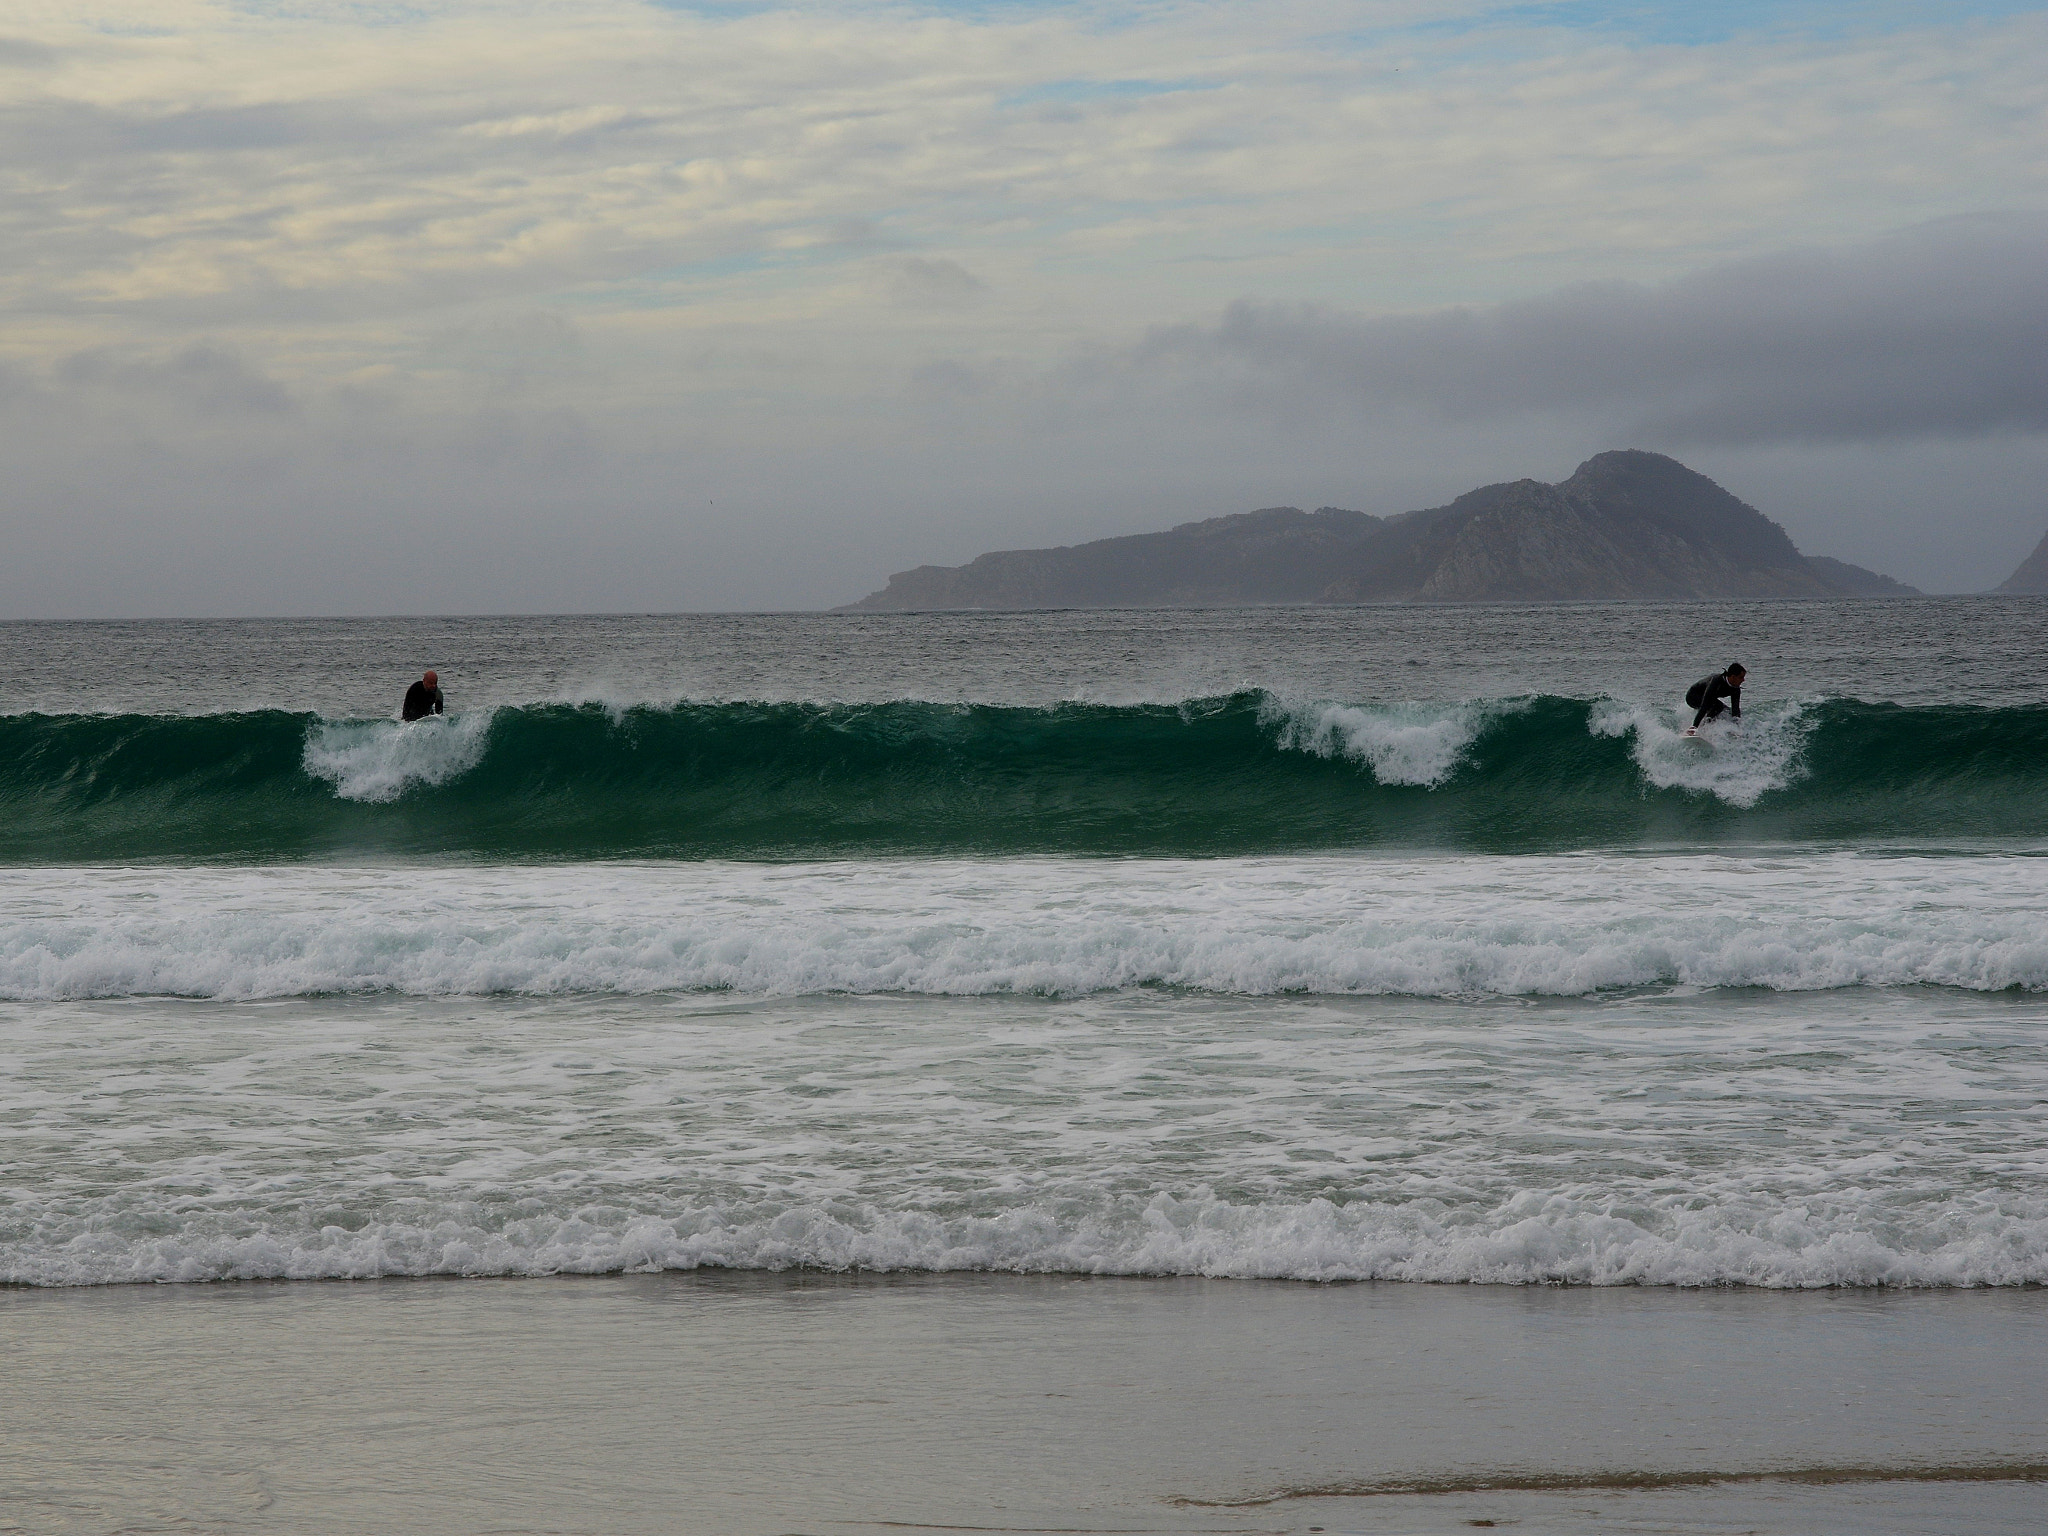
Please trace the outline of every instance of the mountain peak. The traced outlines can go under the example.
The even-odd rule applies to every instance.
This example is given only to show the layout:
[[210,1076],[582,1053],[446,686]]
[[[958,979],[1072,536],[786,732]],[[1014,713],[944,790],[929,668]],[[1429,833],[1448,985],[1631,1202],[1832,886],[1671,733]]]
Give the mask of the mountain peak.
[[1696,480],[1714,484],[1708,478],[1671,457],[1651,451],[1636,449],[1619,449],[1600,452],[1582,462],[1573,473],[1572,479],[1588,476],[1617,475],[1658,476]]

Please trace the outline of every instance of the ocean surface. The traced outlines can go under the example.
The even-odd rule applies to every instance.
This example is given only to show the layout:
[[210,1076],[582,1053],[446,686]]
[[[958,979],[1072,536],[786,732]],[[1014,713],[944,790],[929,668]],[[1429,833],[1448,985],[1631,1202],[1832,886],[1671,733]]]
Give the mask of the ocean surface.
[[[45,1288],[119,1282],[800,1270],[1937,1290],[2048,1284],[2048,611],[2031,598],[1842,603],[0,625],[0,1281]],[[1736,659],[1751,669],[1741,727],[1683,739],[1683,688]],[[406,683],[438,668],[452,713],[411,727],[391,718]]]

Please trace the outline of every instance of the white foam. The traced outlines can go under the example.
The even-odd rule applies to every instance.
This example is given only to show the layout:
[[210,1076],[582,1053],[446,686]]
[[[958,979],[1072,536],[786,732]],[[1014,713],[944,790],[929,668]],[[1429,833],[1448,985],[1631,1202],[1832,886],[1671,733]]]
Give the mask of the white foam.
[[1365,765],[1380,784],[1435,788],[1453,775],[1488,716],[1481,707],[1469,704],[1447,705],[1398,704],[1365,706],[1339,704],[1289,705],[1270,698],[1262,704],[1262,717],[1279,726],[1278,744],[1285,749],[1309,752],[1326,757],[1345,757]]
[[[1604,1284],[1933,1285],[2048,1283],[2048,1155],[2037,1110],[2048,1090],[2043,998],[1858,985],[1879,980],[2048,983],[2048,860],[2012,856],[1871,858],[1782,852],[1744,856],[824,864],[0,871],[0,976],[23,1002],[0,1002],[0,1279],[31,1283],[806,1266]],[[1286,990],[1583,993],[1618,981],[1657,989],[1573,1003],[1271,995]],[[1805,989],[1797,998],[1717,993],[1717,982]],[[156,1000],[169,990],[262,1004]]]
[[1724,720],[1703,724],[1697,737],[1684,736],[1684,718],[1654,705],[1603,700],[1590,713],[1589,728],[1594,735],[1614,738],[1633,737],[1632,756],[1645,780],[1656,788],[1674,788],[1709,794],[1743,809],[1754,805],[1766,792],[1786,787],[1804,774],[1800,759],[1806,729],[1799,706],[1754,707],[1738,722]]
[[415,786],[440,784],[469,771],[483,758],[495,710],[480,710],[414,721],[320,722],[310,730],[302,759],[308,775],[331,782],[340,798],[370,802],[390,802]]
[[1729,1206],[1674,1195],[1623,1216],[1603,1200],[1530,1190],[1491,1207],[1317,1199],[1243,1205],[1201,1190],[1107,1203],[1083,1214],[1035,1203],[989,1216],[946,1216],[860,1204],[787,1203],[642,1212],[605,1205],[522,1213],[502,1222],[481,1221],[476,1207],[456,1204],[356,1229],[164,1212],[154,1222],[131,1205],[121,1222],[47,1222],[31,1241],[0,1244],[0,1281],[36,1285],[445,1275],[519,1276],[701,1269],[955,1271],[1517,1284],[1951,1287],[2048,1283],[2048,1204],[1974,1200],[1914,1210],[1819,1208],[1761,1201]]
[[1636,987],[1761,987],[1787,991],[1931,984],[1983,990],[2048,987],[2048,861],[2017,856],[1863,858],[1841,853],[1756,857],[1692,853],[1682,858],[1629,855],[1409,859],[1324,857],[1200,861],[912,860],[862,865],[633,865],[64,870],[12,876],[0,899],[0,997],[20,1000],[163,995],[242,999],[379,990],[420,995],[626,993],[724,988],[761,996],[817,993],[1080,994],[1153,984],[1226,994],[1576,995]]

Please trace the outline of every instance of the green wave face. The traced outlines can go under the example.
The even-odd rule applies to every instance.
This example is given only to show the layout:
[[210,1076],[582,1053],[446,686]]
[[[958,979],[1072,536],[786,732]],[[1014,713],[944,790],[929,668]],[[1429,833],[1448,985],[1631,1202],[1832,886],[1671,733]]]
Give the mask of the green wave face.
[[0,720],[0,860],[17,863],[178,858],[303,858],[445,853],[484,857],[824,857],[859,854],[1078,853],[1188,855],[1383,848],[1501,851],[1726,841],[1837,841],[2048,836],[2048,708],[1911,708],[1840,701],[1751,713],[1740,733],[1686,741],[1670,712],[1551,697],[1484,705],[1410,706],[1291,705],[1252,693],[1173,706],[686,704],[674,707],[525,706],[420,723],[336,722],[281,712],[193,717],[10,716]]

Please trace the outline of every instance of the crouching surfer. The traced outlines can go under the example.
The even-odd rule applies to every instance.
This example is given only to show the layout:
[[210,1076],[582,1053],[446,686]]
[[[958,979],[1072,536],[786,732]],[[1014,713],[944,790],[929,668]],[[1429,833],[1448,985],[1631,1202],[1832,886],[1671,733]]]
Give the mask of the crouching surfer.
[[1684,704],[1697,710],[1692,723],[1686,734],[1694,734],[1702,723],[1717,719],[1725,710],[1733,721],[1741,718],[1741,690],[1747,671],[1739,662],[1721,672],[1700,680],[1687,690]]
[[401,717],[403,721],[410,722],[432,715],[444,714],[444,703],[435,670],[426,670],[421,679],[411,684],[406,693],[402,704]]

